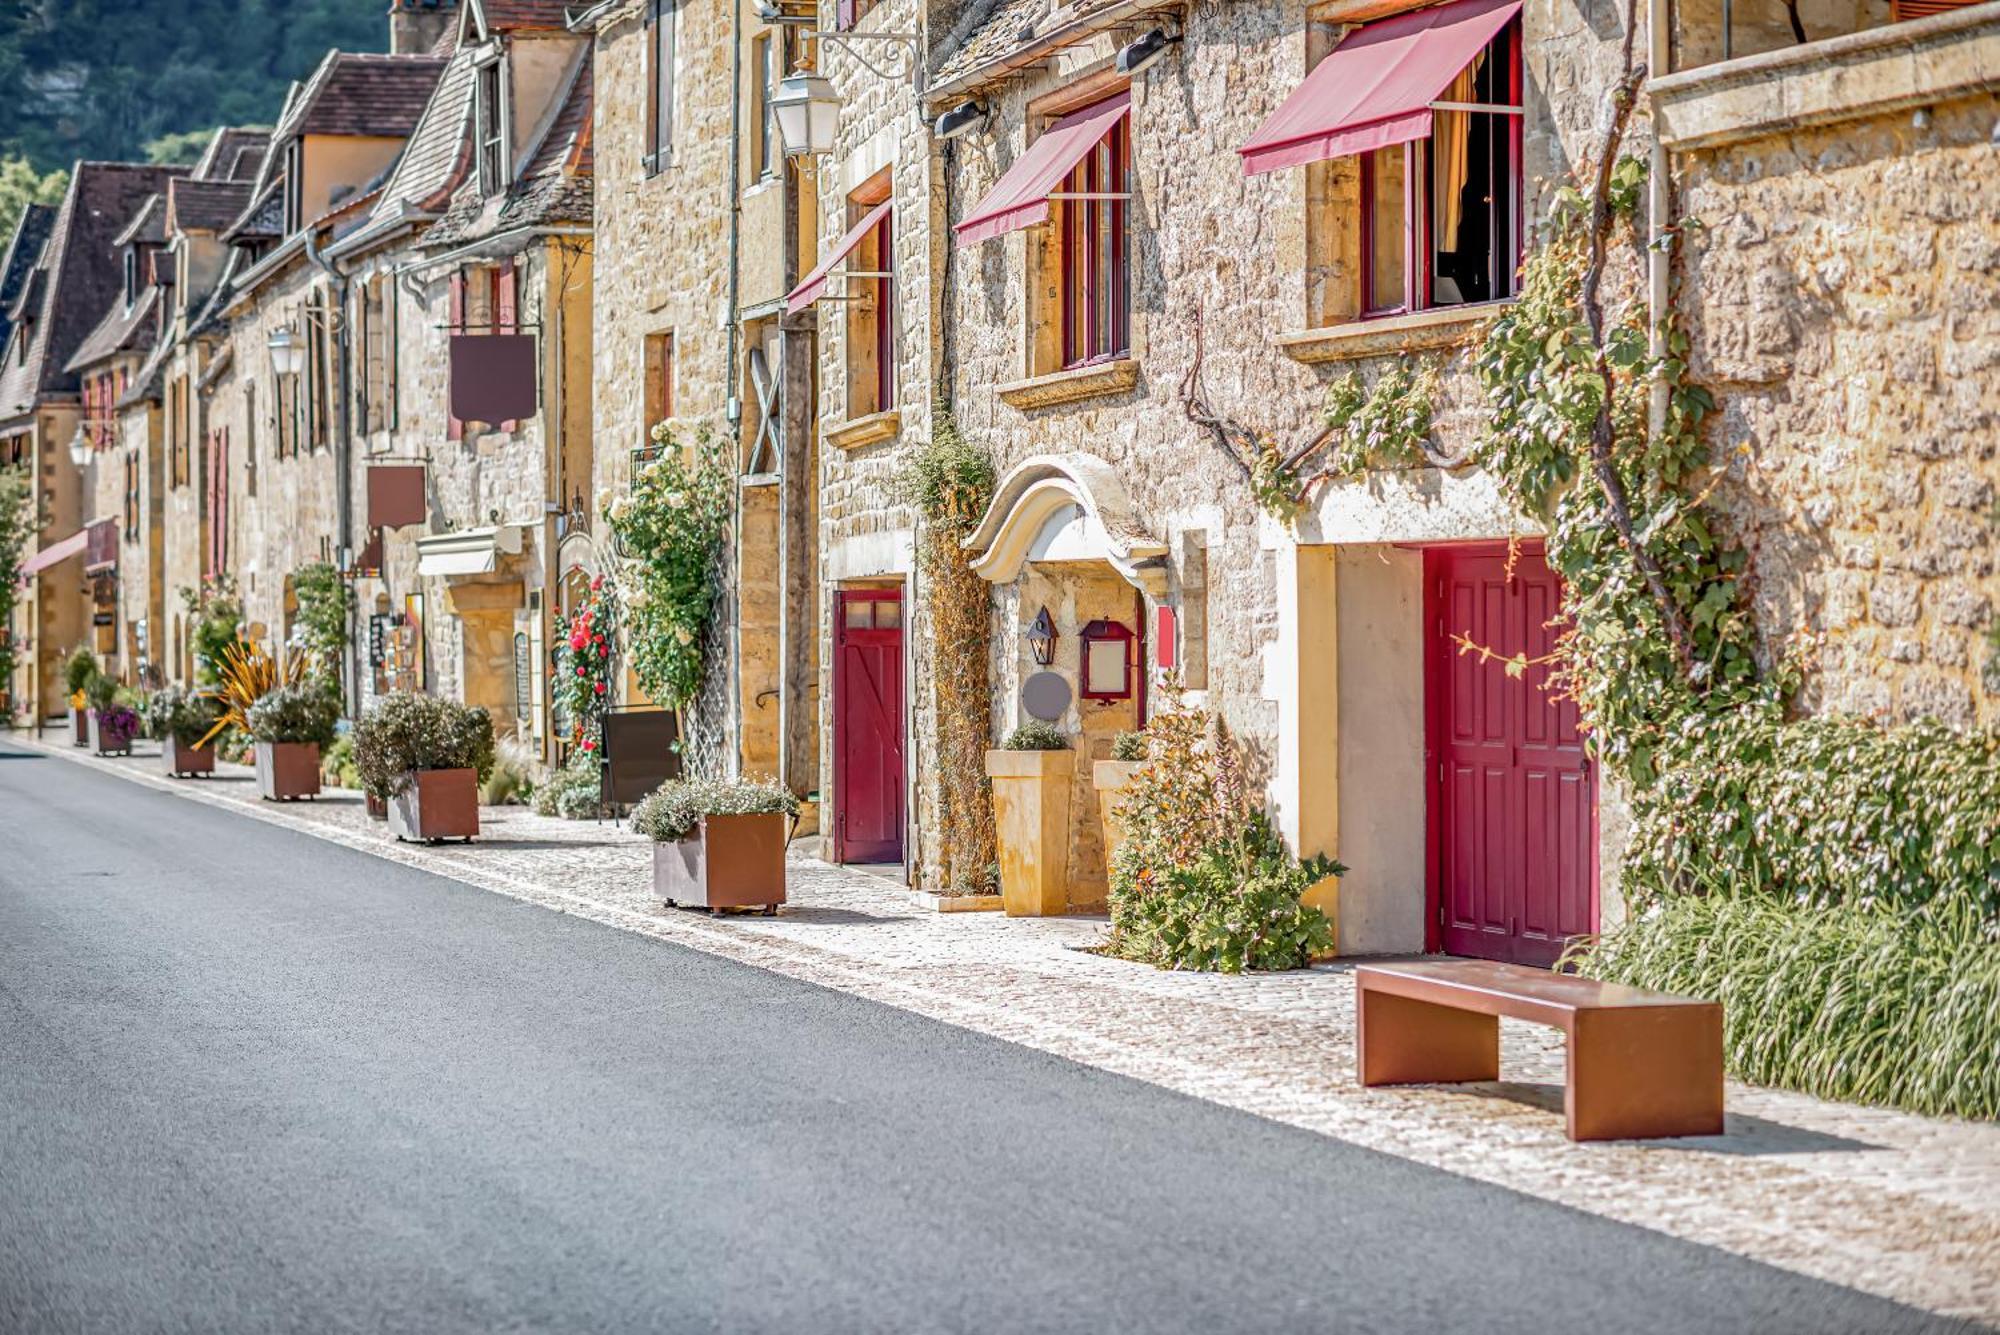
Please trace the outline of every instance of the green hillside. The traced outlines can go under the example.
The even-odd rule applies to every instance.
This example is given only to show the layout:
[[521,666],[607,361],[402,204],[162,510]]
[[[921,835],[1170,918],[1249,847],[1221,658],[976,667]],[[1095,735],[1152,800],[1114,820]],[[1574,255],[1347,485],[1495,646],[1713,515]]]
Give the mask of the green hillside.
[[275,120],[289,83],[306,77],[328,49],[386,50],[388,29],[386,0],[0,0],[0,86],[12,94],[0,119],[0,158],[24,156],[42,171],[66,167],[76,159],[144,159],[147,145],[160,137],[231,123],[270,124]]

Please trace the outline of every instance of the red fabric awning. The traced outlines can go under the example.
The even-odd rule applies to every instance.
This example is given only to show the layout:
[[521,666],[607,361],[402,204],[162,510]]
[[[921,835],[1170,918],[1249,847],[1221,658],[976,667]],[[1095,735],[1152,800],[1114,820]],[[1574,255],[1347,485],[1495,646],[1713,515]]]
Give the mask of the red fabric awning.
[[825,290],[834,266],[840,263],[858,247],[862,241],[890,212],[893,201],[885,201],[872,209],[835,243],[824,258],[786,298],[787,313],[796,313],[818,300]]
[[83,529],[57,542],[41,548],[22,563],[20,572],[23,579],[39,571],[53,566],[84,551],[88,541],[89,529]]
[[86,574],[98,574],[116,569],[118,554],[118,526],[116,518],[93,521],[86,529]]
[[1049,214],[1049,196],[1127,113],[1130,93],[1122,93],[1059,119],[1038,138],[955,228],[959,246],[968,246],[1045,221]]
[[1400,15],[1350,32],[1240,149],[1246,176],[1359,153],[1425,137],[1432,131],[1431,104],[1519,11],[1521,0],[1457,0],[1450,4]]

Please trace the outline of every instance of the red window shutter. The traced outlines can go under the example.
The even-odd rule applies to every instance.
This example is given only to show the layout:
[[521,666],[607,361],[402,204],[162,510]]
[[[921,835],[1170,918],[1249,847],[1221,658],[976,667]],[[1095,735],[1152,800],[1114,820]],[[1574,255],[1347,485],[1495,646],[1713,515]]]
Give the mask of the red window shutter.
[[[513,263],[507,260],[494,271],[493,298],[495,333],[511,335],[517,332],[517,272]],[[510,419],[499,423],[499,429],[505,432],[513,432],[519,424],[516,420]]]
[[[448,320],[450,334],[456,336],[464,331],[466,305],[465,272],[461,269],[454,272],[450,277]],[[463,438],[464,425],[457,417],[448,415],[448,440],[459,440]]]
[[836,30],[845,30],[852,27],[856,18],[856,0],[838,0],[836,11]]

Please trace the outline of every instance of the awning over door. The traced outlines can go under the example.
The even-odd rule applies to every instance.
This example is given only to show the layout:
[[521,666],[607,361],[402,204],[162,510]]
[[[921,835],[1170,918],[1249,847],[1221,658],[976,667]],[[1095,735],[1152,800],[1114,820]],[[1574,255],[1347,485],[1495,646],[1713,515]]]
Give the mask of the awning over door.
[[1432,132],[1432,103],[1520,10],[1520,0],[1457,0],[1450,4],[1398,16],[1351,31],[1240,149],[1246,176],[1364,152],[1425,137]]
[[22,563],[20,572],[22,579],[48,568],[84,551],[88,543],[89,533],[87,527],[63,539],[40,549]]
[[1129,111],[1129,93],[1123,93],[1059,119],[1031,145],[955,229],[959,246],[968,246],[1045,221],[1049,215],[1049,197]]
[[817,301],[824,292],[834,267],[848,257],[864,239],[892,210],[892,201],[885,201],[871,210],[836,242],[824,258],[786,298],[787,313],[795,313]]
[[521,549],[520,529],[513,525],[499,525],[419,538],[416,543],[419,557],[418,574],[425,577],[451,577],[487,574],[495,571],[501,554],[517,554]]
[[85,530],[86,542],[86,558],[85,573],[94,575],[116,570],[118,554],[118,526],[116,518],[93,521]]

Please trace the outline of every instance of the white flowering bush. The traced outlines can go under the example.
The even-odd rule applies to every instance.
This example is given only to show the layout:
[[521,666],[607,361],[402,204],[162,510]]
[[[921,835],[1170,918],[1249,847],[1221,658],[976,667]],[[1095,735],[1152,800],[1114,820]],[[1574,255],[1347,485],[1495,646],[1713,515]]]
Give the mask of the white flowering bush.
[[720,556],[729,521],[731,479],[721,444],[704,424],[688,428],[670,419],[657,424],[650,433],[661,454],[639,470],[628,493],[612,497],[603,509],[623,560],[615,577],[633,670],[646,694],[667,708],[681,709],[697,695],[704,675],[702,649],[720,590]]

